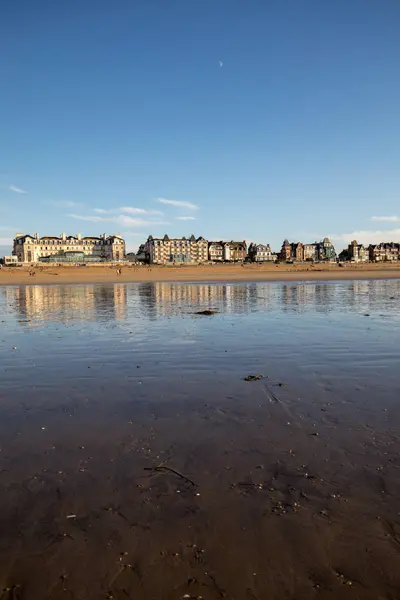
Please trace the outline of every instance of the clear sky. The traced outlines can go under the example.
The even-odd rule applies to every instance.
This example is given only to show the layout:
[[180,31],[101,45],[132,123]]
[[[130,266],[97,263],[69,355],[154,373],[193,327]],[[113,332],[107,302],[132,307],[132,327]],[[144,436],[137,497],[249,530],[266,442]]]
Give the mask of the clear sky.
[[202,235],[210,239],[243,239],[280,246],[283,239],[308,242],[329,234],[339,249],[354,237],[365,243],[379,240],[400,241],[400,0],[30,0],[2,0],[0,24],[0,246],[4,250],[17,231],[44,235],[65,233],[122,233],[133,250],[150,235]]

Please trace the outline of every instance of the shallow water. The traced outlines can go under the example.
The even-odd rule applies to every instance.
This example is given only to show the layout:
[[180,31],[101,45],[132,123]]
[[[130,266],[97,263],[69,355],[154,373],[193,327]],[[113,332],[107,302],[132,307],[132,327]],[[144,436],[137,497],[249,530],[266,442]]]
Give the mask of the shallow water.
[[[60,286],[20,286],[0,288],[0,526],[0,584],[7,590],[1,598],[232,598],[236,599],[287,598],[396,598],[400,596],[399,436],[400,430],[399,391],[400,280],[308,283],[200,284],[161,283]],[[262,374],[260,381],[242,381],[247,374]],[[210,308],[218,312],[211,317],[195,313]]]

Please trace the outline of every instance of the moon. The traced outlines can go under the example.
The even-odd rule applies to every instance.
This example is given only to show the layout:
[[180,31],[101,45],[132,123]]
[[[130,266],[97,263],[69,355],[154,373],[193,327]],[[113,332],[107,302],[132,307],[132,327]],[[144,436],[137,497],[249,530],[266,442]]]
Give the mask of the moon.
[[220,60],[219,63],[220,68],[224,67],[223,66],[223,61]]

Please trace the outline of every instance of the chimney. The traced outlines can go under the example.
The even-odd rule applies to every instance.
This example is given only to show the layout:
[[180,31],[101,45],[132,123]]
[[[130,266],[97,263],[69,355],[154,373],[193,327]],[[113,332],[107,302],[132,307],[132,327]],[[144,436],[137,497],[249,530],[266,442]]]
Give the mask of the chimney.
[[60,236],[63,241],[67,240],[66,239],[66,234],[64,233],[62,233],[61,236]]
[[81,233],[77,233],[77,240],[79,240],[79,242],[82,238],[82,234]]

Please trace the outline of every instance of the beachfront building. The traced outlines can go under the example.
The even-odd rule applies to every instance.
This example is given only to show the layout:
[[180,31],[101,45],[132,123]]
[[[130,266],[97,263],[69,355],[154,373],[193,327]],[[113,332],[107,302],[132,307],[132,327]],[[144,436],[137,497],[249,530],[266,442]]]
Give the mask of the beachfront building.
[[303,246],[304,256],[304,260],[307,261],[317,261],[318,259],[318,246],[317,242],[309,244],[304,244]]
[[250,243],[248,250],[248,257],[251,261],[256,262],[266,262],[274,260],[274,255],[269,244],[265,245],[261,244]]
[[369,260],[376,262],[385,261],[394,261],[399,259],[399,254],[400,244],[391,242],[392,243],[382,243],[374,245],[370,245],[368,249],[369,256]]
[[318,260],[332,262],[336,261],[336,252],[334,247],[329,238],[325,237],[322,242],[318,242]]
[[18,259],[16,256],[12,256],[12,255],[10,256],[4,256],[2,261],[1,260],[0,263],[2,262],[3,264],[7,266],[17,265],[18,263]]
[[304,250],[302,242],[292,243],[292,252],[293,260],[300,262],[304,260]]
[[232,241],[224,242],[223,245],[224,252],[223,255],[225,261],[234,262],[243,262],[247,255],[247,245],[245,241],[240,242]]
[[291,243],[286,239],[283,242],[279,256],[281,261],[294,261],[298,262],[305,261],[336,261],[336,254],[335,249],[329,238],[324,238],[324,240],[320,242],[315,242],[311,244],[302,244],[301,242]]
[[197,238],[193,235],[188,238],[184,237],[180,238],[170,238],[167,234],[162,238],[154,238],[150,235],[144,246],[144,251],[147,261],[151,264],[171,264],[178,263],[189,264],[206,262],[208,259],[208,241],[201,237]]
[[209,242],[208,249],[209,256],[209,260],[215,262],[219,262],[224,260],[224,242],[220,241],[218,242]]
[[281,251],[279,257],[281,261],[288,261],[292,260],[292,246],[287,239],[285,239],[282,244]]
[[280,260],[283,261],[299,261],[299,262],[304,260],[304,255],[303,244],[300,242],[294,243],[290,243],[286,238],[282,245],[280,255]]
[[358,244],[356,240],[350,242],[347,248],[342,251],[339,255],[338,259],[342,261],[359,262],[368,262],[369,258],[369,251],[362,244]]
[[105,233],[98,237],[92,236],[82,237],[80,233],[75,236],[67,236],[64,232],[60,237],[50,236],[39,237],[37,233],[32,235],[26,234],[17,234],[14,240],[13,249],[13,255],[16,256],[19,263],[28,263],[49,262],[58,263],[99,262],[117,262],[125,259],[125,242],[119,234],[108,236]]

